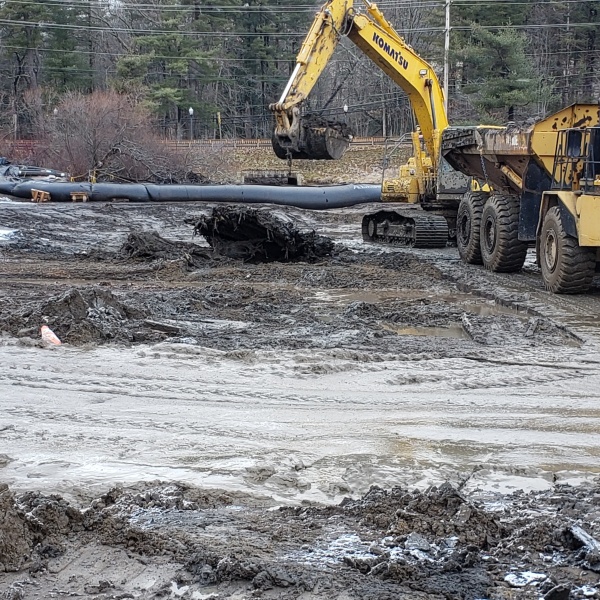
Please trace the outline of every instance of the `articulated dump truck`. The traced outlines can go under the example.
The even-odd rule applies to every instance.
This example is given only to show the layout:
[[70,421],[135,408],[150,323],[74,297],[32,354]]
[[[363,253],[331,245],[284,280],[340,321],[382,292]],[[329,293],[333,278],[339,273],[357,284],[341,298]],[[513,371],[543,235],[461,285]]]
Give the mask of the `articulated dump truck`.
[[463,260],[472,264],[481,264],[495,272],[511,272],[519,270],[523,265],[528,247],[535,244],[538,261],[546,288],[555,293],[581,293],[588,290],[600,259],[600,104],[570,106],[528,127],[448,127],[442,133],[441,154],[456,170],[473,177],[493,192],[471,191],[464,195],[458,207],[456,227],[458,249]]

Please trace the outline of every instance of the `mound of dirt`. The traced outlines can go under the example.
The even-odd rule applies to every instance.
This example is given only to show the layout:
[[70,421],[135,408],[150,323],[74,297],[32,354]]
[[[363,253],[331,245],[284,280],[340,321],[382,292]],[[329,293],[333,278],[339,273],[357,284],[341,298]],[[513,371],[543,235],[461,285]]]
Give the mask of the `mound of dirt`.
[[62,341],[74,344],[112,340],[131,341],[130,327],[145,316],[141,312],[122,303],[110,290],[98,287],[82,288],[72,288],[62,295],[53,297],[32,309],[3,317],[1,324],[12,333],[21,336],[27,335],[36,336],[40,326],[45,323],[53,330]]
[[[150,584],[143,598],[186,597],[239,597],[241,591],[251,597],[288,599],[301,597],[324,598],[467,600],[483,598],[502,600],[598,598],[597,517],[598,488],[579,489],[560,485],[546,492],[493,497],[486,502],[468,500],[448,483],[422,492],[396,488],[385,490],[374,487],[360,500],[346,500],[337,506],[280,508],[274,511],[270,502],[238,493],[199,489],[185,484],[149,482],[123,489],[116,487],[79,509],[58,496],[32,492],[16,495],[4,487],[0,492],[0,557],[3,571],[27,569],[36,582],[40,597],[57,585],[57,572],[64,595],[81,595],[93,586],[110,589],[110,598],[140,597],[135,586],[143,564]],[[119,571],[119,580],[94,582],[77,568],[74,558],[94,546],[97,560],[105,561],[120,548],[120,561],[135,561]],[[234,585],[235,594],[226,593]]]
[[[407,493],[398,488],[389,493],[374,487],[362,500],[347,506],[347,510],[354,512],[360,511],[364,523],[383,528],[388,535],[413,537],[421,540],[424,536],[438,538],[455,537],[458,542],[467,545],[475,545],[479,548],[486,549],[495,544],[506,534],[503,527],[491,516],[470,503],[451,485],[446,483],[438,488],[434,487],[425,494],[417,491]],[[419,544],[413,543],[418,549]],[[407,546],[412,543],[409,539]]]
[[167,240],[154,231],[131,232],[119,250],[119,255],[126,258],[135,259],[153,260],[162,259],[170,260],[185,259],[190,266],[202,266],[213,257],[211,252],[205,248],[201,248],[198,244]]
[[221,255],[251,262],[296,261],[310,261],[331,255],[334,245],[331,239],[317,234],[313,231],[302,232],[296,228],[292,219],[283,212],[270,209],[259,209],[251,207],[220,206],[215,208],[210,216],[203,216],[195,225],[195,234],[203,235],[215,252]]
[[14,496],[6,484],[0,484],[0,573],[7,571],[17,571],[21,569],[32,548],[32,536],[23,517],[16,508]]

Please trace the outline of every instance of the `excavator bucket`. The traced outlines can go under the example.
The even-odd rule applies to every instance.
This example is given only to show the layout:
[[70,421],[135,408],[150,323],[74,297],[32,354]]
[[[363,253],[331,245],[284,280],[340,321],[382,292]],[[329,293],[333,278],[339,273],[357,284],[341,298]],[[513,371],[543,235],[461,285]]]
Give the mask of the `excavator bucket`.
[[299,136],[293,137],[284,134],[280,136],[276,130],[272,138],[273,149],[278,158],[286,160],[287,159],[340,160],[348,149],[353,136],[349,127],[344,123],[336,122],[314,117],[303,118],[299,128]]

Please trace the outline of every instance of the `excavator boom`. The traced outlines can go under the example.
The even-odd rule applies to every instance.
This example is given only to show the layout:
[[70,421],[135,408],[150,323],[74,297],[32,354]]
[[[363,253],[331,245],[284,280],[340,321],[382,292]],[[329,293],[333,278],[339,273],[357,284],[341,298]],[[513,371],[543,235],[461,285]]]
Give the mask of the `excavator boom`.
[[322,120],[316,123],[302,123],[301,105],[307,98],[330,59],[342,36],[347,36],[377,65],[407,93],[419,124],[424,144],[435,168],[439,154],[440,133],[448,124],[444,106],[443,93],[432,67],[415,52],[394,29],[375,4],[364,0],[366,13],[355,12],[353,0],[329,0],[318,12],[298,54],[295,68],[278,102],[270,105],[276,120],[273,143],[276,154],[282,158],[341,158],[351,139],[351,133],[342,125]]
[[438,160],[441,131],[449,126],[444,105],[444,95],[438,80],[431,65],[422,58],[398,35],[384,18],[375,4],[370,4],[367,14],[358,14],[353,17],[347,36],[404,91],[408,96],[423,138],[424,143],[435,168]]

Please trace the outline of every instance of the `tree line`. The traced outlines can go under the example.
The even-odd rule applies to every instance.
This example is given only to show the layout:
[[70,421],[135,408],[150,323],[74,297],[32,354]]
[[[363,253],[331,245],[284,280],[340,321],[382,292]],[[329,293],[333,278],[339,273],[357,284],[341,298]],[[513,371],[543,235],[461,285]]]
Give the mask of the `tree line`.
[[[275,0],[3,0],[0,5],[0,129],[5,139],[36,138],[56,130],[77,103],[83,106],[82,97],[103,94],[102,98],[126,98],[126,105],[137,107],[147,125],[163,138],[182,139],[205,137],[269,137],[273,122],[267,106],[278,99],[293,68],[294,60],[319,4]],[[449,108],[450,123],[499,122],[541,117],[571,102],[597,102],[600,97],[599,3],[595,0],[452,0]],[[412,114],[405,95],[345,38],[310,98],[309,109],[331,118],[346,119],[358,135],[398,136],[412,128]],[[379,5],[384,14],[420,55],[432,63],[442,79],[445,0],[382,0]]]

